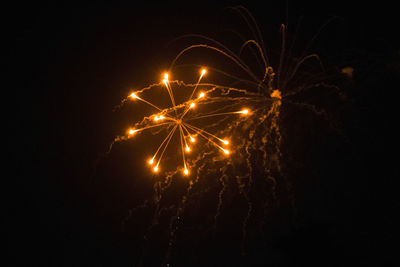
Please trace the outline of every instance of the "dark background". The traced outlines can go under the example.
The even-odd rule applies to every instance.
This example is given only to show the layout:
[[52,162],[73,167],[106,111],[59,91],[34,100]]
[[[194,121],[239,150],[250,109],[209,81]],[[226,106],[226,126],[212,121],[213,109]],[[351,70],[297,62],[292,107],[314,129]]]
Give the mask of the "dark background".
[[[279,230],[270,245],[252,244],[256,251],[246,256],[230,255],[224,248],[224,240],[219,240],[213,245],[222,252],[198,261],[200,266],[248,266],[271,263],[291,265],[349,263],[356,266],[395,264],[398,245],[397,226],[394,219],[399,207],[395,178],[398,168],[395,130],[397,122],[396,98],[399,87],[399,44],[396,39],[399,13],[390,1],[371,1],[360,4],[347,1],[317,1],[285,4],[269,1],[249,3],[222,1],[217,4],[210,1],[180,4],[174,2],[138,4],[134,1],[126,2],[77,3],[67,1],[61,2],[20,3],[4,7],[7,37],[2,41],[11,46],[3,52],[11,59],[7,67],[11,72],[6,78],[4,114],[8,120],[5,139],[7,166],[12,171],[3,173],[5,196],[7,257],[4,266],[135,266],[141,236],[126,236],[121,229],[121,215],[132,209],[131,199],[140,198],[140,189],[124,190],[131,185],[125,176],[133,170],[121,162],[115,164],[115,183],[97,185],[93,180],[93,170],[100,155],[129,120],[117,119],[111,110],[134,87],[138,88],[153,82],[168,65],[177,51],[165,45],[173,39],[186,33],[200,33],[217,37],[223,21],[224,7],[241,3],[251,11],[261,26],[265,40],[271,39],[272,54],[279,52],[279,24],[285,23],[288,15],[289,27],[294,28],[299,17],[304,16],[299,44],[305,43],[323,23],[335,16],[340,18],[328,35],[321,37],[320,52],[335,70],[349,65],[355,68],[354,77],[345,83],[349,100],[343,109],[341,120],[349,141],[346,145],[315,128],[310,135],[299,132],[287,146],[299,160],[304,156],[304,167],[300,173],[306,178],[297,178],[295,169],[290,170],[297,199],[298,217],[289,229]],[[284,129],[294,130],[299,117],[284,111]],[[123,192],[126,197],[116,197]]]

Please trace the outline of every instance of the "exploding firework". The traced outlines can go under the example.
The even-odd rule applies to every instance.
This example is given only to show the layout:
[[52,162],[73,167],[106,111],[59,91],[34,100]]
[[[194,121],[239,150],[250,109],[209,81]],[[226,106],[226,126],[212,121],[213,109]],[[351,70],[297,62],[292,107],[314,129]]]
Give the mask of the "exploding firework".
[[[314,66],[319,67],[321,62],[317,54],[311,53],[292,58],[286,47],[286,26],[281,26],[282,45],[278,62],[273,69],[259,29],[250,13],[242,7],[232,8],[242,16],[254,35],[254,39],[244,40],[237,54],[229,48],[216,40],[200,35],[190,35],[186,37],[203,39],[201,43],[188,46],[181,50],[173,60],[168,73],[163,74],[162,81],[131,93],[118,107],[133,101],[141,101],[154,111],[145,115],[122,135],[116,138],[113,143],[133,139],[137,134],[146,132],[154,136],[165,135],[155,144],[151,144],[154,153],[144,160],[153,172],[164,178],[154,181],[152,201],[144,201],[143,207],[152,209],[153,215],[144,237],[145,243],[139,264],[143,264],[149,256],[148,247],[152,240],[152,230],[163,221],[169,234],[164,241],[167,247],[165,252],[164,265],[174,260],[174,249],[178,251],[187,244],[177,239],[178,232],[189,233],[199,240],[206,231],[194,234],[196,227],[183,223],[183,218],[190,219],[187,209],[209,194],[213,194],[215,199],[212,220],[201,222],[210,227],[214,235],[218,235],[219,226],[226,222],[237,227],[241,233],[239,242],[242,255],[246,254],[246,240],[257,238],[257,233],[248,233],[249,228],[266,228],[266,219],[277,205],[293,205],[293,197],[290,182],[282,170],[281,161],[283,154],[281,150],[283,140],[280,121],[282,105],[292,105],[311,110],[315,115],[327,118],[328,114],[324,110],[306,102],[296,102],[294,97],[312,88],[322,87],[338,92],[338,88],[319,81],[319,73]],[[187,54],[196,50],[205,50],[227,59],[231,64],[227,67],[220,68],[207,66],[209,72],[223,76],[226,83],[204,82],[208,70],[203,68],[196,83],[188,84],[180,80],[170,80],[171,74],[179,73],[178,69],[186,68],[189,66],[176,64]],[[224,211],[224,206],[233,205],[233,194],[239,195],[241,199],[235,206],[237,219],[228,219]],[[261,72],[256,72],[241,55],[247,49],[259,61]],[[182,171],[185,176],[191,174],[184,189],[180,191],[171,190],[174,184],[173,180],[179,180]],[[311,72],[304,68],[304,62],[314,61],[312,78],[304,79]],[[167,92],[168,101],[161,101],[162,105],[156,103],[162,92]],[[166,155],[179,160],[180,164],[166,162]],[[215,149],[210,150],[198,145],[203,141]],[[229,72],[233,67],[240,70],[233,74]],[[192,215],[192,219],[199,221],[203,219]],[[176,202],[176,194],[180,198]]]
[[[228,111],[220,112],[227,109],[223,107],[216,110],[210,110],[206,114],[202,113],[196,113],[197,106],[205,106],[217,102],[226,102],[232,98],[226,97],[221,99],[213,96],[213,92],[225,88],[212,84],[206,84],[200,83],[207,71],[204,67],[200,72],[200,76],[197,83],[184,87],[193,87],[188,100],[180,104],[176,103],[174,95],[174,84],[181,85],[185,83],[178,81],[170,81],[168,72],[164,74],[162,82],[151,86],[145,89],[131,93],[128,98],[131,100],[138,100],[152,107],[157,113],[145,117],[133,127],[127,130],[127,134],[116,139],[117,140],[125,140],[133,137],[139,133],[149,129],[160,128],[168,129],[168,133],[162,141],[151,158],[147,162],[155,173],[160,172],[160,164],[166,151],[174,136],[178,137],[180,147],[179,149],[182,157],[183,175],[189,175],[189,170],[187,160],[187,155],[191,153],[193,149],[192,144],[196,143],[198,136],[207,141],[224,154],[229,156],[230,152],[228,147],[230,143],[228,139],[219,137],[203,128],[196,126],[195,121],[217,117],[237,115],[246,116],[250,113],[249,108],[244,108],[234,111]],[[160,89],[160,87],[164,88],[168,93],[172,107],[162,109],[151,102],[139,96],[143,91],[151,89]],[[196,91],[200,86],[201,90],[194,99]],[[231,90],[238,91],[238,89],[230,88]],[[232,108],[232,104],[229,108]]]

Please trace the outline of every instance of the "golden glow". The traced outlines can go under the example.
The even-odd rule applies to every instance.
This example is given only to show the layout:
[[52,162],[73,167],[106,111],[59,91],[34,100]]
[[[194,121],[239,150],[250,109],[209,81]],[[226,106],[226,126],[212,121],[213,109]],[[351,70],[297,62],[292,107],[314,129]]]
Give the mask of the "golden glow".
[[222,142],[226,145],[230,144],[229,143],[229,141],[225,140],[221,140],[221,142]]
[[271,94],[270,96],[273,98],[276,98],[281,99],[281,94],[279,90],[275,89]]
[[134,92],[130,94],[130,98],[131,97],[135,99],[139,99],[139,98],[136,94],[135,92]]
[[154,172],[158,172],[159,170],[158,165],[156,165],[153,169]]
[[185,152],[190,152],[191,150],[189,146],[187,144],[185,150],[187,151]]
[[225,155],[226,153],[226,155],[230,154],[230,151],[226,149],[221,148]]
[[154,121],[157,121],[165,119],[166,118],[162,115],[158,116],[156,116],[154,117]]
[[166,73],[164,74],[164,78],[167,82],[168,81],[168,77],[169,77],[168,73]]
[[193,143],[197,140],[191,136],[190,137],[190,141]]
[[205,75],[207,71],[207,70],[203,68],[201,71],[201,76]]
[[200,99],[204,97],[205,95],[204,91],[203,93],[202,91],[199,95],[198,99]]
[[147,104],[160,111],[163,111],[160,108],[153,104],[137,96],[138,95],[134,92],[130,94],[131,99],[132,98],[137,99]]
[[154,158],[153,158],[149,160],[148,162],[151,166],[154,162]]
[[239,113],[244,114],[248,114],[249,112],[249,110],[247,109],[243,109],[243,110],[236,112]]
[[189,174],[189,172],[188,170],[185,165],[184,174],[187,175]]
[[131,135],[132,135],[138,131],[139,130],[131,129],[127,132]]
[[190,109],[191,108],[195,107],[195,103],[193,101],[190,105]]

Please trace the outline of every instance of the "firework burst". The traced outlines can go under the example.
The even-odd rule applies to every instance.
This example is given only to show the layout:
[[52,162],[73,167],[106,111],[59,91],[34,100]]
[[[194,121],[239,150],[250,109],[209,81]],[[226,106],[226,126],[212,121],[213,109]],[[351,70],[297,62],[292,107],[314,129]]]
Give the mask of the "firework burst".
[[[229,148],[230,144],[229,139],[219,137],[203,128],[195,124],[196,121],[218,117],[235,116],[249,116],[251,111],[247,108],[241,108],[240,110],[228,111],[225,107],[217,109],[206,110],[206,113],[196,113],[197,106],[206,106],[218,102],[226,102],[233,99],[229,97],[217,97],[213,96],[213,92],[226,89],[216,85],[208,83],[200,83],[203,78],[207,72],[206,68],[202,68],[197,83],[184,86],[187,87],[192,87],[191,94],[185,102],[178,104],[176,102],[174,92],[174,85],[185,85],[180,81],[170,81],[168,73],[165,73],[161,83],[153,85],[144,89],[131,93],[128,98],[133,101],[142,101],[158,112],[144,118],[133,127],[128,129],[125,136],[119,137],[115,140],[125,140],[133,137],[139,133],[149,129],[162,128],[167,129],[167,134],[156,149],[152,157],[146,160],[156,174],[161,169],[160,164],[167,149],[173,138],[177,136],[180,146],[177,152],[181,153],[182,159],[182,170],[184,175],[189,175],[188,155],[193,152],[193,145],[198,141],[198,137],[208,142],[218,149],[225,155],[229,155],[231,152]],[[162,88],[168,92],[169,98],[171,103],[171,107],[162,109],[139,95],[146,90]],[[238,91],[238,89],[231,88],[231,90]],[[200,86],[201,91],[197,91]],[[194,98],[196,92],[199,93]],[[158,129],[157,133],[161,132]]]
[[[143,117],[122,135],[116,138],[113,143],[134,138],[139,133],[146,132],[158,137],[164,135],[155,144],[151,143],[153,154],[144,160],[154,173],[165,177],[154,182],[153,202],[149,201],[144,206],[154,208],[153,216],[144,237],[145,243],[140,262],[144,263],[149,255],[145,248],[151,241],[152,230],[166,216],[166,227],[169,234],[166,241],[167,249],[163,265],[173,261],[174,249],[179,250],[178,232],[194,233],[188,224],[184,226],[182,222],[186,215],[187,207],[209,192],[214,192],[216,201],[212,222],[204,222],[210,225],[214,234],[218,234],[218,226],[227,221],[224,209],[232,198],[232,192],[236,192],[242,200],[237,207],[238,219],[237,224],[241,233],[240,245],[243,256],[246,252],[246,240],[257,238],[258,233],[248,233],[248,229],[264,229],[268,217],[275,207],[284,203],[291,208],[294,202],[294,197],[290,181],[282,170],[281,160],[284,155],[281,151],[283,141],[281,123],[282,105],[306,108],[329,120],[327,113],[322,109],[305,102],[296,102],[294,97],[312,88],[322,87],[338,92],[338,88],[318,81],[321,62],[317,54],[311,53],[292,58],[292,51],[286,49],[286,27],[281,25],[282,46],[277,64],[272,64],[267,52],[259,29],[250,13],[242,7],[236,7],[232,9],[238,12],[254,34],[254,39],[243,40],[238,53],[212,38],[200,35],[189,35],[185,37],[201,39],[201,43],[190,45],[182,49],[172,61],[168,73],[164,73],[160,82],[131,93],[118,107],[133,101],[141,101],[154,111]],[[189,69],[188,65],[178,64],[185,55],[195,50],[205,50],[225,59],[230,63],[221,68],[207,66],[208,72],[222,76],[227,83],[211,82],[204,82],[207,70],[201,67],[197,83],[189,84],[179,80],[170,80],[171,73],[179,73],[178,69]],[[173,179],[180,171],[186,176],[191,174],[183,191],[173,193],[174,202],[168,202],[170,189],[174,184]],[[248,50],[261,66],[257,71],[242,55]],[[302,69],[305,63],[313,60],[313,77],[305,80],[308,70]],[[161,92],[168,93],[167,99],[161,106],[157,101],[162,96]],[[204,141],[215,149],[209,150],[199,147],[199,143]],[[166,155],[179,160],[178,169],[175,163],[167,162]],[[240,70],[235,73],[228,71],[233,69]],[[176,195],[181,198],[176,202]],[[235,224],[230,218],[229,223]]]

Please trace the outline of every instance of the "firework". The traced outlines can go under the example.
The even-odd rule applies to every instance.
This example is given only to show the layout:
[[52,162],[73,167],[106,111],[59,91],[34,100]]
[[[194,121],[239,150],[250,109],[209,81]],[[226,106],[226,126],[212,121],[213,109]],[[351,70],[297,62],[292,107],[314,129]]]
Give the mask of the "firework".
[[[240,249],[244,256],[246,249],[246,240],[255,238],[248,233],[248,229],[254,228],[256,221],[265,222],[275,206],[280,202],[293,206],[294,198],[290,181],[282,170],[282,160],[281,145],[283,141],[281,123],[281,111],[291,105],[310,109],[318,115],[326,113],[308,103],[294,101],[293,97],[315,86],[329,87],[317,80],[318,76],[314,69],[319,70],[320,60],[317,54],[304,54],[298,57],[291,57],[292,49],[286,49],[286,27],[281,25],[282,45],[277,64],[272,64],[255,20],[247,10],[241,7],[234,7],[249,27],[254,36],[250,40],[243,39],[238,53],[216,40],[205,36],[192,34],[187,36],[202,39],[201,43],[192,44],[182,49],[173,60],[169,68],[170,73],[163,73],[160,82],[131,93],[121,104],[139,100],[146,104],[153,112],[147,114],[139,112],[141,119],[126,131],[126,135],[116,138],[113,142],[133,138],[144,131],[161,138],[156,143],[150,142],[154,153],[145,160],[152,172],[163,174],[165,179],[155,179],[154,184],[153,204],[154,210],[152,219],[144,236],[145,244],[150,243],[154,226],[160,224],[164,216],[170,218],[165,226],[169,232],[165,257],[163,266],[172,261],[174,249],[179,248],[177,237],[181,233],[194,234],[189,224],[184,224],[182,219],[188,215],[184,211],[194,207],[193,203],[208,192],[217,192],[215,207],[210,209],[213,215],[211,232],[217,235],[219,226],[228,221],[232,225],[232,219],[224,215],[224,210],[235,192],[242,196],[238,209],[238,219],[242,237]],[[185,55],[195,50],[208,51],[201,56],[210,55],[223,57],[225,65],[207,66],[208,70],[201,68],[196,83],[187,84],[179,80],[171,80],[171,73],[181,74],[177,69],[182,68],[188,69],[188,65],[181,64]],[[310,79],[305,79],[307,73],[304,62],[315,59],[319,68],[314,68]],[[191,179],[183,180],[187,187],[175,188],[174,178],[180,175],[180,171],[186,176],[191,174]],[[166,159],[169,151],[176,151],[169,156],[178,158],[182,162],[175,171],[166,171],[176,168]],[[243,55],[249,51],[260,65],[260,69],[255,69],[255,64]],[[208,151],[198,148],[198,144],[205,141],[216,149]],[[208,71],[219,76],[212,82],[204,82]],[[183,98],[178,88],[189,89]],[[142,260],[146,257],[147,250],[143,249]],[[158,104],[160,97],[164,100],[162,105]],[[222,82],[216,80],[222,77]]]
[[[226,155],[230,155],[229,142],[226,138],[219,137],[203,128],[196,126],[191,122],[195,120],[214,117],[225,116],[240,115],[245,116],[250,114],[249,108],[243,108],[239,110],[226,112],[214,112],[217,110],[212,110],[206,114],[202,114],[196,115],[196,106],[199,104],[217,101],[218,99],[212,97],[209,93],[216,90],[219,86],[212,84],[202,84],[200,83],[207,72],[206,68],[202,68],[197,83],[194,84],[192,91],[188,99],[184,102],[177,105],[174,94],[173,82],[169,79],[169,74],[165,72],[161,83],[152,86],[149,88],[161,87],[168,92],[171,104],[171,107],[163,109],[149,101],[139,96],[141,90],[134,92],[129,95],[129,99],[141,101],[152,107],[152,108],[158,112],[143,118],[141,123],[137,123],[142,127],[133,127],[127,130],[127,136],[123,139],[131,138],[138,133],[148,129],[163,127],[168,129],[168,133],[164,138],[156,149],[153,155],[147,162],[155,173],[159,172],[161,168],[160,164],[169,145],[174,137],[178,138],[180,145],[179,149],[182,155],[183,172],[184,176],[189,174],[189,168],[187,162],[187,156],[193,149],[190,145],[195,143],[198,136],[207,141]],[[196,98],[194,96],[198,87],[212,88],[211,89],[199,92]]]

